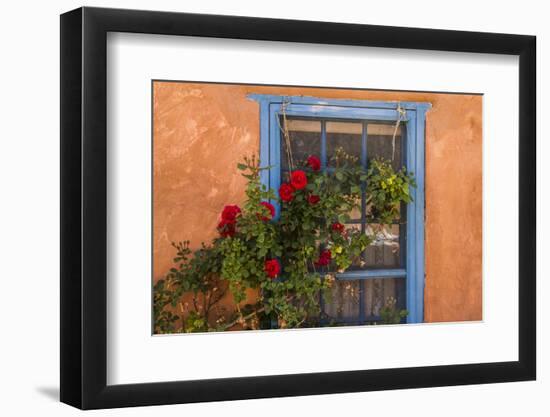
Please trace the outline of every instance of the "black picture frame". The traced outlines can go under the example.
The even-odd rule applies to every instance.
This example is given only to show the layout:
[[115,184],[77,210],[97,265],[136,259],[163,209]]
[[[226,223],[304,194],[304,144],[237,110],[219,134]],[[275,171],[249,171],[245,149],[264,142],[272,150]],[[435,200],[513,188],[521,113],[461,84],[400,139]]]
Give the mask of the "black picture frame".
[[[536,378],[536,83],[536,38],[532,36],[273,19],[83,7],[61,15],[61,360],[61,401],[82,409],[89,409],[321,394],[533,380]],[[506,362],[266,376],[107,386],[107,274],[106,270],[107,218],[107,122],[106,99],[107,87],[106,52],[108,32],[120,32],[311,43],[514,55],[519,56],[519,305],[519,361]]]

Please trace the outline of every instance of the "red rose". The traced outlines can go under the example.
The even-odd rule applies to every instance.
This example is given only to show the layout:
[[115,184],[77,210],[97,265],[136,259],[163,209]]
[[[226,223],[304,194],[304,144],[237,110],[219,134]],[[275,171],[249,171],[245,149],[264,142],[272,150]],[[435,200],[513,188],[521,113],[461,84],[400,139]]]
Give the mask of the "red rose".
[[217,228],[219,232],[222,237],[233,237],[236,231],[235,222],[222,219],[219,223],[217,227]]
[[291,185],[297,190],[304,189],[307,185],[307,177],[304,171],[300,170],[296,170],[291,173]]
[[222,220],[224,220],[230,222],[234,222],[237,216],[241,213],[241,209],[236,205],[228,205],[224,207],[224,208],[221,215]]
[[[275,209],[273,205],[271,203],[267,202],[262,202],[259,204],[269,211],[270,215],[269,217],[267,216],[263,216],[262,215],[261,220],[265,221],[269,221],[270,220],[274,217],[275,213]],[[264,212],[266,211],[264,210],[263,210]]]
[[277,276],[280,272],[281,267],[279,261],[276,259],[269,259],[265,261],[264,265],[264,269],[269,278],[273,279],[277,277]]
[[322,251],[318,259],[315,263],[316,266],[328,266],[331,260],[331,251],[327,249]]
[[334,222],[331,227],[333,231],[340,233],[343,233],[345,229],[345,226],[342,224],[338,222]]
[[285,202],[289,202],[293,199],[294,195],[294,187],[291,185],[287,183],[283,183],[280,187],[279,189],[279,193],[281,200]]
[[312,155],[308,157],[307,162],[307,163],[312,170],[315,171],[319,171],[321,167],[321,163],[318,157]]
[[320,197],[319,196],[310,194],[308,197],[308,202],[310,205],[314,205],[318,203],[320,201]]

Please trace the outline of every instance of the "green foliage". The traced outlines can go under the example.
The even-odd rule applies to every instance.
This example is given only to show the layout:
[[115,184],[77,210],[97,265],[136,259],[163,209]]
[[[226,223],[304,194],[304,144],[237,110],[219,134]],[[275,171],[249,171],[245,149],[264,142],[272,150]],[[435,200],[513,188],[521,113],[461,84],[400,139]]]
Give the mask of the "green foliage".
[[155,321],[155,333],[170,333],[174,331],[175,323],[180,317],[170,312],[172,311],[165,310],[165,307],[170,304],[174,296],[174,291],[167,285],[165,280],[161,280],[156,283],[153,293],[154,295],[153,306],[153,310]]
[[[176,256],[174,260],[176,267],[171,268],[166,277],[155,284],[153,294],[153,310],[155,321],[155,333],[189,332],[196,331],[197,325],[196,319],[200,315],[205,321],[209,320],[212,309],[226,293],[226,286],[219,277],[221,269],[221,261],[220,252],[215,242],[209,247],[204,245],[191,256],[191,252],[188,241],[173,244],[176,251]],[[179,307],[180,313],[184,312],[187,308],[186,304],[191,304],[195,320],[186,320],[169,310]],[[190,301],[185,303],[181,298],[188,293]],[[177,328],[177,322],[181,320],[181,326]]]
[[191,311],[185,320],[185,324],[184,328],[186,333],[201,332],[205,332],[209,329],[206,318],[199,313],[195,311]]
[[407,173],[405,167],[399,171],[395,171],[390,162],[382,159],[374,159],[370,164],[367,176],[367,202],[370,206],[370,214],[368,219],[370,223],[391,224],[394,219],[399,219],[400,203],[408,203],[412,201],[410,194],[410,187],[416,186],[412,173]]
[[397,300],[393,297],[388,297],[385,305],[380,310],[380,314],[383,324],[396,324],[400,323],[402,319],[408,315],[408,311],[403,309],[396,308]]
[[[360,209],[362,191],[366,190],[367,198],[380,223],[390,223],[399,216],[399,203],[410,201],[409,186],[414,184],[413,176],[404,171],[394,172],[389,162],[375,160],[367,172],[356,160],[339,149],[330,164],[335,168],[329,172],[315,172],[303,167],[307,177],[307,187],[294,191],[294,198],[288,202],[280,201],[281,211],[279,221],[269,220],[270,212],[260,203],[279,199],[272,190],[266,189],[260,182],[261,169],[255,157],[246,159],[237,166],[247,180],[246,200],[235,220],[235,232],[226,237],[219,237],[192,254],[187,240],[173,245],[176,250],[175,265],[154,287],[155,333],[216,331],[232,329],[236,326],[246,329],[269,327],[274,319],[281,328],[307,327],[318,323],[320,315],[320,294],[327,291],[334,281],[334,272],[343,272],[358,260],[374,238],[354,229],[334,230],[333,223],[344,224],[350,220],[349,212]],[[276,277],[269,277],[265,270],[265,261],[277,258],[283,271]],[[236,311],[228,313],[218,306],[227,291],[232,296]],[[248,288],[258,291],[258,298],[254,304],[244,304]],[[330,262],[319,262],[322,251],[331,251]],[[396,318],[388,310],[386,316],[389,321]],[[312,201],[311,196],[319,197]]]
[[246,288],[259,288],[262,282],[266,281],[267,277],[264,271],[264,263],[267,257],[281,256],[282,252],[275,224],[268,221],[263,221],[261,217],[268,216],[267,210],[259,203],[275,198],[273,191],[263,189],[260,182],[260,173],[262,169],[258,167],[256,158],[245,159],[244,163],[237,166],[248,180],[246,191],[247,200],[237,221],[237,234],[231,238],[217,240],[222,259],[221,275],[229,282],[230,290],[237,304],[244,301]]

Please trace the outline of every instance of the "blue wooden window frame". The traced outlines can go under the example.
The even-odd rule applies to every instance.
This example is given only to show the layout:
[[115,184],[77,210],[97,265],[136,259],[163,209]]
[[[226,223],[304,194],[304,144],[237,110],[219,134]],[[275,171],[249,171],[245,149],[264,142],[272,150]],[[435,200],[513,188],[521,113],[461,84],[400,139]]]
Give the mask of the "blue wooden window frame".
[[[364,123],[386,121],[396,121],[400,116],[406,132],[406,170],[414,172],[417,187],[412,189],[413,202],[407,205],[406,242],[406,264],[404,269],[384,269],[353,271],[335,275],[338,280],[357,280],[399,278],[406,278],[406,307],[409,312],[407,319],[407,323],[422,323],[424,314],[424,283],[425,279],[424,266],[425,154],[425,114],[432,104],[424,102],[388,102],[357,100],[325,99],[301,96],[288,96],[257,94],[249,94],[249,98],[260,103],[260,160],[262,166],[272,167],[262,172],[261,180],[263,184],[277,191],[281,182],[281,139],[279,121],[283,108],[286,116],[309,117],[313,118],[359,120]],[[275,200],[276,217],[278,217],[280,209]],[[327,160],[322,156],[327,147],[321,146],[322,161]],[[368,139],[365,128],[363,141]],[[366,159],[366,155],[362,155],[362,159]],[[398,108],[402,110],[401,115]]]

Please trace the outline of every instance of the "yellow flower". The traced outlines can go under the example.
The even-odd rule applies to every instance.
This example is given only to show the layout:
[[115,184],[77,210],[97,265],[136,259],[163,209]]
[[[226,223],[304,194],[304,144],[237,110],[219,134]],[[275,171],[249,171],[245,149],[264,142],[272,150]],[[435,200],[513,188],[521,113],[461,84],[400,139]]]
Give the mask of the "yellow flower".
[[336,252],[334,253],[341,254],[343,250],[344,249],[340,246],[337,246],[338,247],[335,247],[334,251]]

